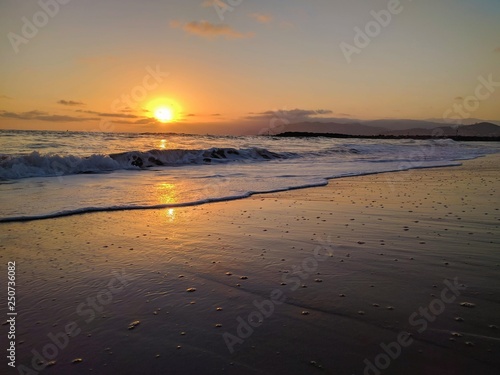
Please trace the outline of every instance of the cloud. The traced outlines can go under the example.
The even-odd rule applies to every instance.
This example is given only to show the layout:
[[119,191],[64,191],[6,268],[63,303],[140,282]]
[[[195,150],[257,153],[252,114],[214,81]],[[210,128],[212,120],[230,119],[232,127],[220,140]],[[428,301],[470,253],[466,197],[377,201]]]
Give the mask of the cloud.
[[92,114],[102,117],[106,117],[125,118],[131,118],[131,119],[135,118],[139,118],[139,116],[134,115],[130,114],[120,113],[110,113],[100,112],[89,110],[76,110],[76,112]]
[[249,17],[260,23],[266,24],[271,22],[273,19],[272,15],[268,14],[256,13],[251,13],[253,14],[249,14]]
[[36,120],[52,122],[80,122],[92,120],[99,120],[99,118],[87,117],[77,117],[64,115],[60,115],[50,114],[46,112],[36,110],[25,112],[10,112],[2,110],[0,112],[0,117],[10,118],[14,119],[23,120]]
[[6,95],[0,94],[0,99],[12,100],[13,98]]
[[69,106],[77,106],[86,105],[82,102],[70,100],[66,100],[62,99],[56,102],[59,104]]
[[461,96],[458,96],[454,98],[454,100],[458,101],[462,101],[465,99]]
[[144,117],[134,121],[120,120],[115,120],[111,122],[118,124],[133,125],[144,125],[157,124],[159,123],[157,119]]
[[174,20],[170,22],[170,27],[175,28],[180,28],[189,34],[198,36],[203,38],[212,39],[219,37],[224,37],[227,39],[237,39],[252,38],[254,35],[254,33],[242,33],[225,24],[213,24],[207,21],[193,21],[188,23],[184,23],[178,20]]
[[318,115],[319,116],[331,114],[334,113],[330,110],[321,109],[315,110],[295,109],[289,110],[283,109],[285,110],[273,110],[257,113],[251,113],[244,118],[251,120],[270,120],[274,118],[286,120],[291,121],[303,121],[311,119],[317,119]]

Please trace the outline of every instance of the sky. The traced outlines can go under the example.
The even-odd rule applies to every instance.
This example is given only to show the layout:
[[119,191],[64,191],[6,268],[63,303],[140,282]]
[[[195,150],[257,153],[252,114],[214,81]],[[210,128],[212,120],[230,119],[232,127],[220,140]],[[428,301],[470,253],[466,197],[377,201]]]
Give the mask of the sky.
[[432,119],[443,122],[460,121],[475,118],[500,122],[500,0],[494,0],[226,0],[1,0],[0,5],[0,129],[30,129],[137,132],[174,132],[210,134],[256,134],[277,129],[283,124],[306,121],[348,121],[382,119]]

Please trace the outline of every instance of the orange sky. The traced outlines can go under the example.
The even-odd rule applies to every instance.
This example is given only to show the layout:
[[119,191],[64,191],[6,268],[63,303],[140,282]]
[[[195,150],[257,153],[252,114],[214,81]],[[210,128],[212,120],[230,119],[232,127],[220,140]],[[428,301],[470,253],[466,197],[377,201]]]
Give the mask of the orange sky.
[[[2,42],[1,46],[0,128],[117,131],[170,131],[192,133],[219,133],[240,134],[255,133],[273,123],[323,120],[397,118],[420,119],[442,119],[444,114],[449,117],[476,118],[500,121],[500,23],[500,3],[496,0],[445,0],[441,1],[375,0],[364,4],[347,0],[285,1],[238,1],[214,0],[176,2],[119,0],[96,1],[41,0],[37,3],[6,0],[0,4]],[[153,118],[157,107],[169,107],[174,113],[174,122],[163,124]],[[489,89],[483,82],[490,81]]]

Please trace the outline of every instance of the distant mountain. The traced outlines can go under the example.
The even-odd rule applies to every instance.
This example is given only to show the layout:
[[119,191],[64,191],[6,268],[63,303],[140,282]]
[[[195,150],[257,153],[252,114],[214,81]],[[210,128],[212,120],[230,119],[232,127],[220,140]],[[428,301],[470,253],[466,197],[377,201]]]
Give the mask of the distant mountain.
[[[436,123],[427,121],[411,120],[378,120],[362,123],[353,123],[345,124],[333,122],[304,122],[286,125],[280,132],[300,132],[321,133],[338,134],[366,136],[383,135],[410,136],[461,136],[484,137],[500,137],[500,126],[487,122],[483,122],[471,125],[466,125],[455,127],[449,126],[445,126],[441,123]],[[374,126],[378,124],[386,124],[386,127]],[[406,126],[404,130],[399,130],[402,126]],[[416,127],[407,127],[411,124]]]
[[377,135],[385,132],[389,129],[365,125],[357,123],[352,123],[346,124],[331,122],[302,122],[300,123],[290,124],[285,126],[285,129],[281,132],[301,132],[324,133],[335,133],[353,135]]
[[448,126],[440,126],[432,129],[414,128],[403,130],[399,130],[387,131],[382,134],[386,135],[418,136],[422,135],[429,136],[465,136],[488,137],[500,137],[500,126],[491,123],[483,122],[477,124],[454,127]]
[[390,119],[381,119],[383,120],[364,121],[363,124],[370,126],[381,128],[385,128],[387,132],[387,130],[403,130],[416,128],[427,129],[431,129],[445,125],[441,122],[437,122],[424,120],[419,120],[397,119],[396,120]]
[[[443,121],[423,120],[391,119],[384,119],[380,120],[366,121],[360,122],[365,125],[381,128],[384,128],[391,131],[394,130],[421,129],[432,129],[440,127],[450,127],[454,124],[443,123]],[[488,123],[483,120],[470,121],[473,119],[466,119],[467,123],[464,123],[462,126],[470,125],[480,123]]]

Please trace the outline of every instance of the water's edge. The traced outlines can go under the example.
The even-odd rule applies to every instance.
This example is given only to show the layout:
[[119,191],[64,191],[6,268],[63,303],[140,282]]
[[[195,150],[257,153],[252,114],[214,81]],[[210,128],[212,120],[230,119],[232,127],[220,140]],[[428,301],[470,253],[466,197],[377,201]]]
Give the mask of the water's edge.
[[[4,223],[25,222],[60,218],[93,213],[141,210],[147,210],[173,208],[196,206],[214,203],[244,199],[256,195],[261,195],[303,189],[327,186],[330,180],[356,177],[381,174],[402,172],[410,170],[422,169],[443,168],[461,166],[462,163],[455,161],[450,161],[446,164],[429,166],[420,166],[377,172],[362,172],[354,174],[347,174],[343,176],[328,177],[324,178],[324,182],[303,185],[294,187],[282,188],[264,191],[256,191],[250,192],[240,195],[215,198],[209,198],[196,201],[169,204],[149,205],[110,206],[108,207],[86,207],[75,209],[40,215],[30,215],[11,217],[0,218],[0,224]],[[472,160],[486,156],[482,155],[466,160]]]

